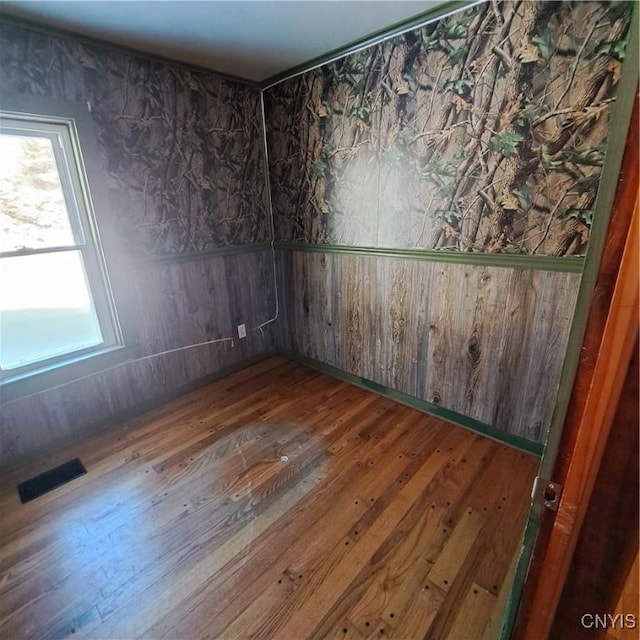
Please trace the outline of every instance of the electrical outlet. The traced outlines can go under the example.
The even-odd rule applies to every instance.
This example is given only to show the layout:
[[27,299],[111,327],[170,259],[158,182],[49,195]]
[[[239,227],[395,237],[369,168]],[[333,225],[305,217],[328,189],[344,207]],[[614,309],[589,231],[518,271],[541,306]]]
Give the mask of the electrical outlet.
[[240,339],[245,338],[246,338],[246,328],[245,324],[241,324],[237,326],[238,335]]

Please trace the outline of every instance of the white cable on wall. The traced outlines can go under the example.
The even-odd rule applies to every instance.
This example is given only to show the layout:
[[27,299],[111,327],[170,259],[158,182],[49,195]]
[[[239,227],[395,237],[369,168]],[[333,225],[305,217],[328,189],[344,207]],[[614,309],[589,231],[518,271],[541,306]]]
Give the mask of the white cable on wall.
[[275,309],[273,317],[253,328],[253,330],[260,330],[264,336],[263,327],[275,321],[279,316],[279,302],[278,297],[277,274],[275,247],[275,231],[271,192],[269,174],[269,166],[268,148],[266,134],[266,122],[264,102],[264,89],[260,89],[260,104],[262,124],[263,147],[265,167],[265,185],[267,198],[271,235],[271,243],[270,241],[273,269],[273,280],[275,304]]
[[[264,336],[264,327],[278,319],[279,315],[279,306],[277,280],[277,271],[275,249],[275,233],[271,193],[268,169],[268,153],[266,135],[266,126],[263,89],[260,93],[260,103],[262,123],[262,137],[265,167],[265,181],[271,236],[270,246],[272,255],[273,273],[274,301],[275,305],[274,314],[270,319],[253,327],[252,331],[260,331]],[[106,373],[120,367],[155,358],[160,356],[216,343],[231,342],[231,346],[235,348],[235,338],[225,337],[191,344],[166,350],[117,363],[111,366],[62,383],[9,401],[12,402],[57,389],[97,375]],[[89,110],[91,110],[91,105],[87,103]]]
[[51,391],[68,385],[73,384],[97,375],[106,373],[120,367],[140,362],[164,355],[210,344],[225,342],[231,342],[231,347],[235,346],[235,338],[219,338],[170,349],[132,359],[128,359],[113,365],[64,382],[26,395],[22,395],[3,404],[5,405],[37,395]]

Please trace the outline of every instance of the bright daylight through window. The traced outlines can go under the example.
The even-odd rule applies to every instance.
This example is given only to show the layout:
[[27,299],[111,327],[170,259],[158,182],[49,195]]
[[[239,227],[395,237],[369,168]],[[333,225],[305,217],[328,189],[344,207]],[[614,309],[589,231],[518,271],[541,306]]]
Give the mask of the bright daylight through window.
[[0,114],[0,366],[4,380],[21,376],[102,352],[121,344],[120,335],[103,262],[78,146],[72,121],[17,117]]

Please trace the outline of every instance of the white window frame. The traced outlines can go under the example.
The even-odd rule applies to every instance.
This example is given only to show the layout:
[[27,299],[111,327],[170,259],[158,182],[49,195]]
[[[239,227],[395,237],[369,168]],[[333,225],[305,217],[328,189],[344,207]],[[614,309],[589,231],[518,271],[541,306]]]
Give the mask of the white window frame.
[[[116,309],[127,295],[122,290],[123,273],[117,278],[121,295],[115,298],[98,224],[96,208],[106,209],[106,200],[98,169],[99,165],[97,146],[89,111],[74,103],[21,96],[8,100],[3,96],[0,112],[0,129],[3,133],[44,136],[51,139],[68,215],[74,232],[74,245],[39,248],[22,248],[15,251],[0,252],[0,261],[4,258],[67,251],[80,251],[103,340],[99,345],[76,350],[9,370],[0,370],[0,397],[4,402],[50,388],[111,366],[133,355],[133,349],[123,328],[122,318]],[[8,109],[7,101],[18,105],[18,109]],[[95,207],[96,193],[99,197]]]

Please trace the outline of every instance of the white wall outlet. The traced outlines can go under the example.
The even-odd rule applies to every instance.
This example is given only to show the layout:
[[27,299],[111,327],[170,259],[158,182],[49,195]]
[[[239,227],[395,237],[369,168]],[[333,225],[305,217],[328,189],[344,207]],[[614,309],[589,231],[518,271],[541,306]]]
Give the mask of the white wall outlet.
[[246,328],[245,324],[241,324],[237,326],[238,337],[241,338],[239,339],[246,338],[247,333],[246,332]]

